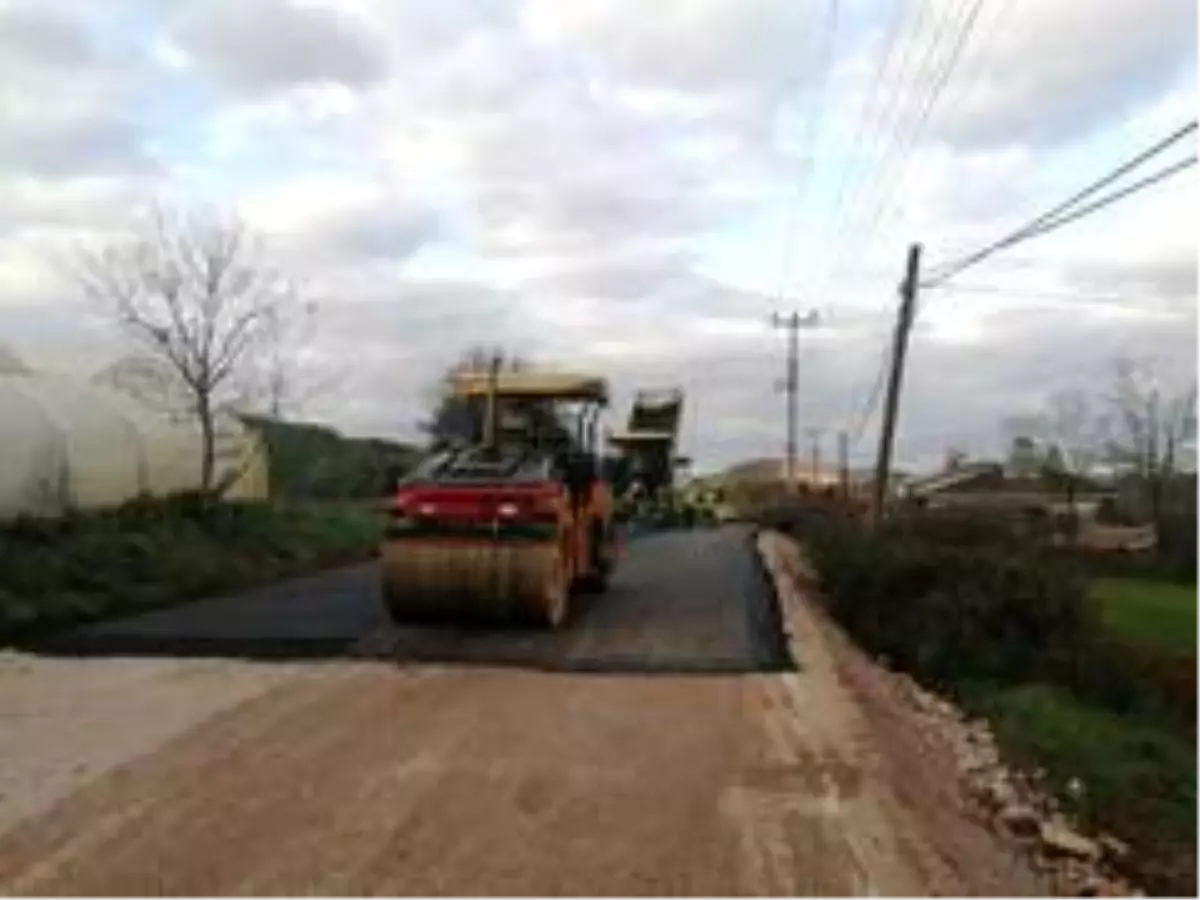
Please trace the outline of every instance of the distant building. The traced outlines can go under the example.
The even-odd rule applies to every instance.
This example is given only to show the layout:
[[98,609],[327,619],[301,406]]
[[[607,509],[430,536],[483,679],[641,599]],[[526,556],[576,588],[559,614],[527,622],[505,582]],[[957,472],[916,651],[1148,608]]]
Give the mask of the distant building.
[[[749,461],[737,464],[708,480],[726,484],[769,484],[784,485],[788,483],[786,459],[769,458]],[[842,474],[836,466],[822,466],[814,473],[812,466],[802,459],[797,459],[791,483],[798,489],[815,490],[840,489]],[[852,492],[866,494],[874,480],[874,469],[851,468],[848,473],[849,485]],[[904,473],[894,473],[889,483],[893,492],[904,482]]]
[[925,477],[913,479],[904,487],[903,497],[927,508],[980,508],[1042,514],[1053,516],[1073,511],[1083,519],[1094,518],[1102,502],[1115,499],[1116,491],[1113,486],[1091,479],[1077,478],[1070,500],[1065,488],[1040,475],[1025,474],[1026,469],[993,462],[968,463]]

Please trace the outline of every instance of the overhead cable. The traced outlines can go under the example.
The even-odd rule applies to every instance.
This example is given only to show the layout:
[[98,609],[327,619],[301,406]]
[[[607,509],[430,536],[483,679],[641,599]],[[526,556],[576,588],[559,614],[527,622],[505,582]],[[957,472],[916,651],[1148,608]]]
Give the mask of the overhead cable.
[[[1113,192],[1071,212],[1065,212],[1070,204],[1060,204],[1004,237],[956,262],[941,268],[929,279],[921,284],[924,289],[938,285],[1004,249],[1015,246],[1027,240],[1043,235],[1100,210],[1128,196],[1146,189],[1189,168],[1196,163],[1196,156],[1191,156],[1117,191]],[[1101,182],[1076,195],[1074,199],[1083,198],[1114,179],[1106,176]],[[1120,174],[1127,172],[1131,165],[1125,164],[1120,169]],[[1147,157],[1143,153],[1138,161],[1143,161]]]
[[819,73],[818,97],[815,113],[807,118],[801,153],[802,168],[793,199],[787,211],[779,263],[778,280],[778,294],[781,302],[788,275],[789,260],[795,236],[798,207],[815,166],[815,158],[824,110],[839,16],[839,0],[829,0],[826,15],[826,23],[822,45],[818,52],[817,69]]
[[[891,146],[898,151],[896,157],[889,152],[882,156],[874,177],[869,182],[870,188],[866,196],[869,201],[873,192],[876,197],[874,204],[864,208],[866,215],[857,220],[869,222],[868,233],[872,238],[879,223],[879,212],[894,192],[898,179],[890,178],[898,163],[901,167],[901,176],[906,169],[916,143],[923,134],[931,112],[940,98],[977,20],[983,0],[974,0],[969,4],[964,2],[961,8],[965,14],[946,17],[933,35],[918,76],[921,80],[930,79],[930,88],[915,98],[917,113],[915,122],[905,136],[901,127],[903,115],[898,116]],[[837,253],[835,264],[831,267],[822,286],[823,291],[841,273],[846,262],[848,241],[842,241]],[[948,37],[952,41],[949,53],[944,60],[940,59],[939,49]]]

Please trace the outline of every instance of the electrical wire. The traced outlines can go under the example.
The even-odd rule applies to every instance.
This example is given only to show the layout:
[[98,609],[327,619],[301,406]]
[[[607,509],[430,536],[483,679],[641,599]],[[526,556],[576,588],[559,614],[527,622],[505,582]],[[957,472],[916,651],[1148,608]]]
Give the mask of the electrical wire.
[[849,431],[849,444],[850,450],[856,448],[864,433],[866,428],[880,401],[890,358],[890,347],[886,344],[878,368],[868,393],[867,397],[859,411],[858,415]]
[[[844,182],[834,205],[833,218],[827,230],[833,236],[829,243],[840,251],[851,226],[856,220],[857,206],[865,186],[874,187],[876,179],[871,177],[888,156],[899,134],[905,107],[895,102],[896,115],[893,119],[890,108],[884,111],[879,128],[873,133],[865,159],[872,160],[878,146],[884,151],[875,159],[875,168],[868,167],[864,176],[856,179],[851,175],[849,183],[853,188],[846,197]],[[901,43],[896,69],[889,80],[902,85],[909,77],[909,64],[916,61],[921,69],[924,62],[912,50],[919,42],[926,24],[926,12],[932,6],[924,0],[918,0],[917,13],[909,33],[909,38]],[[883,60],[877,74],[882,75],[890,58],[893,47],[889,44],[884,53]],[[821,284],[820,294],[824,292],[829,279],[828,274]],[[928,47],[932,49],[937,41],[931,41]],[[935,30],[939,24],[935,21],[932,26]]]
[[[874,112],[876,98],[881,95],[880,88],[883,82],[883,76],[891,60],[897,37],[911,7],[908,0],[903,0],[897,7],[898,11],[889,24],[884,40],[883,48],[878,57],[870,87],[865,94],[853,131],[853,138],[847,146],[854,148],[860,144],[866,124],[870,117],[868,111]],[[842,171],[835,190],[832,208],[836,211],[841,209],[846,189],[853,180],[849,177],[854,168],[852,164],[847,164]],[[925,5],[919,8],[919,16],[924,13]]]
[[[921,286],[926,288],[938,285],[1004,249],[1014,246],[1036,237],[1041,236],[1098,211],[1132,194],[1148,188],[1194,165],[1198,159],[1194,156],[1176,163],[1122,189],[1107,195],[1070,213],[1063,214],[1067,204],[1060,204],[1051,211],[1058,213],[1058,218],[1048,218],[1051,213],[1045,213],[1002,238],[956,262],[942,268]],[[1121,175],[1130,168],[1127,163],[1120,168]],[[1107,184],[1113,179],[1107,178],[1100,180]],[[1089,188],[1087,193],[1093,193],[1096,188]],[[1075,197],[1086,196],[1083,191]],[[1144,153],[1139,161],[1144,161]]]
[[1017,286],[966,284],[956,282],[928,286],[928,289],[946,293],[978,294],[999,296],[1026,297],[1033,299],[1062,300],[1079,302],[1123,305],[1133,303],[1133,298],[1108,295],[1100,295],[1081,292],[1047,290]]
[[[936,109],[951,76],[958,68],[963,52],[968,45],[979,24],[979,16],[983,8],[982,0],[976,0],[963,22],[957,35],[955,44],[946,63],[938,77],[938,82],[933,91],[928,97],[926,105],[906,147],[899,170],[891,181],[890,188],[868,217],[870,225],[866,236],[862,241],[862,251],[855,255],[861,259],[868,258],[874,249],[883,226],[890,226],[902,206],[905,195],[903,188],[915,151],[934,119],[930,114]],[[980,64],[962,81],[968,87],[951,96],[961,99],[979,79]],[[1010,7],[1006,5],[1001,8],[1001,15],[997,17],[997,22]],[[982,49],[976,59],[985,58]],[[946,106],[938,110],[945,114]],[[897,189],[902,189],[898,196]]]
[[1033,220],[1027,227],[1034,227],[1062,212],[1109,184],[1188,135],[1197,130],[1197,122],[1195,121],[1182,127],[1135,157],[1076,193],[1062,203]]
[[[932,86],[924,95],[924,104],[920,106],[915,122],[902,143],[897,158],[887,160],[890,165],[881,166],[873,183],[878,183],[883,190],[866,214],[867,229],[865,237],[856,242],[857,246],[872,247],[885,211],[892,210],[889,206],[911,163],[912,154],[926,130],[929,120],[961,58],[962,53],[975,29],[984,0],[975,0],[961,8],[966,12],[934,38],[932,49],[936,50],[944,34],[953,40],[948,53],[938,69],[938,60],[934,56],[928,74],[932,79]],[[837,261],[830,271],[822,290],[838,280],[848,259],[847,244],[843,244],[839,250]]]
[[[888,152],[884,152],[865,193],[866,198],[880,198],[872,205],[864,205],[865,215],[850,218],[847,223],[865,224],[867,232],[874,236],[882,204],[895,190],[894,169],[898,160],[905,166],[914,146],[958,61],[962,49],[976,22],[983,0],[964,0],[961,4],[936,23],[923,59],[914,75],[917,83],[931,85],[930,89],[914,96],[911,105],[918,110],[916,124],[905,132],[904,123],[907,106],[899,108]],[[843,275],[851,244],[845,229],[838,237],[838,247],[834,264],[830,266],[821,288],[823,293]],[[949,57],[943,60],[942,48],[948,37],[952,42]],[[853,246],[863,246],[860,240]]]
[[803,167],[797,183],[795,195],[789,204],[788,215],[785,225],[779,263],[777,295],[782,302],[795,235],[798,207],[815,166],[815,155],[824,111],[839,17],[839,0],[830,0],[826,12],[824,34],[817,65],[819,76],[818,100],[815,113],[807,119],[801,155]]
[[[1015,5],[1014,0],[1002,0],[992,5],[999,10],[989,23],[978,46],[978,50],[968,65],[963,68],[961,80],[964,88],[951,95],[948,103],[942,104],[939,111],[941,120],[953,122],[955,115],[968,97],[973,95],[986,81],[986,77],[993,69],[987,64],[994,61],[988,50],[994,50],[993,39],[1002,33],[1001,26]],[[902,207],[902,195],[879,220],[884,228],[891,228],[897,214]],[[917,181],[930,163],[926,160],[913,176]],[[874,248],[873,243],[858,257],[866,258]],[[889,238],[894,231],[883,232]],[[982,27],[981,23],[975,26],[977,30]]]
[[1125,198],[1155,185],[1197,164],[1197,156],[1193,155],[1177,162],[1119,190],[1106,195],[1082,207],[1052,221],[1048,221],[1023,235],[1022,241],[1047,234],[1064,226],[1094,213]]

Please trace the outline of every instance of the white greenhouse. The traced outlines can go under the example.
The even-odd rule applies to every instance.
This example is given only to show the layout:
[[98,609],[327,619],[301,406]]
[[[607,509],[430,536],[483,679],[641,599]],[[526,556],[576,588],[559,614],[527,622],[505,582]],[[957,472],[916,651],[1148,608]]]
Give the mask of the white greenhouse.
[[[0,520],[22,515],[57,516],[70,509],[95,509],[115,505],[142,494],[158,496],[200,487],[201,443],[196,417],[166,410],[163,405],[138,398],[137,392],[120,387],[113,375],[143,362],[117,364],[89,383],[34,370],[0,347]],[[216,480],[234,479],[225,497],[232,499],[266,498],[268,489],[266,452],[259,438],[230,416],[219,422],[216,452]]]

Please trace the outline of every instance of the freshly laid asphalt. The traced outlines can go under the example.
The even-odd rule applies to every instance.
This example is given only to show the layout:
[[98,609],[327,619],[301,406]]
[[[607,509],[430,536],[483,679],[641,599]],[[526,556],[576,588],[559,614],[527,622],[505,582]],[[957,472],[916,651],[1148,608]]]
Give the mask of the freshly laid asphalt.
[[379,598],[377,570],[373,563],[81,628],[35,648],[40,652],[55,655],[130,655],[235,657],[257,659],[373,658],[405,663],[513,665],[543,670],[608,673],[730,673],[787,669],[791,667],[770,581],[753,550],[751,530],[739,526],[648,534],[628,542],[606,593],[574,597],[570,620],[558,632],[535,628],[395,627],[388,621]]

